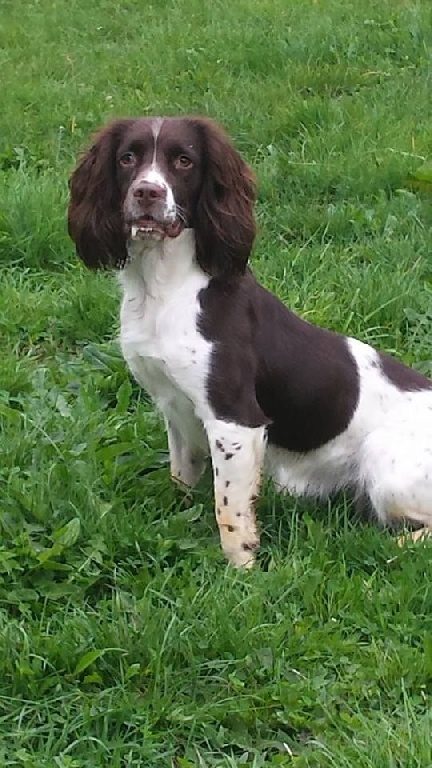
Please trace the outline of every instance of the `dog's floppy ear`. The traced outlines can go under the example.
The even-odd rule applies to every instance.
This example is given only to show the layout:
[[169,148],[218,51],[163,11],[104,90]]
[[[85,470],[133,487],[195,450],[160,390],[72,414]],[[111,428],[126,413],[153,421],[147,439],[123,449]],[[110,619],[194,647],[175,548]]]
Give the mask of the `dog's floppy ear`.
[[75,243],[78,255],[88,267],[93,269],[114,267],[121,268],[127,259],[126,239],[123,227],[120,194],[116,179],[116,153],[121,137],[134,120],[116,120],[104,128],[97,134],[91,147],[81,158],[69,181],[70,197],[68,212],[68,231]]
[[198,263],[205,272],[216,277],[230,277],[241,274],[245,271],[248,259],[254,242],[256,230],[254,215],[255,192],[256,188],[253,172],[239,154],[222,129],[211,120],[197,117],[194,121],[202,132],[204,153],[204,178],[198,201],[196,216],[194,223]]

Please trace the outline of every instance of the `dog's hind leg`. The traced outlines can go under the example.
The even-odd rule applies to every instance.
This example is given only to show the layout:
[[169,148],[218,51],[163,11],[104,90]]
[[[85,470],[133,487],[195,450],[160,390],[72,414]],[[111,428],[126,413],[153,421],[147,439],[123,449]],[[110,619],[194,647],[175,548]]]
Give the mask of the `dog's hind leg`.
[[376,430],[368,437],[363,455],[362,467],[364,487],[371,501],[371,508],[380,521],[385,524],[404,523],[416,523],[420,529],[405,534],[398,539],[399,544],[424,540],[432,536],[432,426],[428,422],[428,411],[422,420],[420,413],[403,420],[395,418],[393,422]]

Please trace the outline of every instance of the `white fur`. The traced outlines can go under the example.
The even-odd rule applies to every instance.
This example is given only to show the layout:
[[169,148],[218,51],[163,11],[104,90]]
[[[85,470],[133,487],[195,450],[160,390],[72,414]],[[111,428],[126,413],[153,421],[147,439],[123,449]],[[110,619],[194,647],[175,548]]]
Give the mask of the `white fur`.
[[154,140],[154,147],[152,163],[154,166],[156,163],[157,143],[160,131],[164,122],[164,118],[157,118],[152,121],[152,132]]
[[200,310],[198,296],[201,289],[207,286],[209,279],[197,266],[194,258],[193,231],[187,228],[176,239],[159,241],[136,239],[129,246],[130,261],[119,275],[123,290],[123,300],[121,310],[121,348],[126,361],[140,384],[148,391],[164,414],[180,411],[202,421],[214,417],[207,400],[206,387],[212,345],[197,330],[197,318]]

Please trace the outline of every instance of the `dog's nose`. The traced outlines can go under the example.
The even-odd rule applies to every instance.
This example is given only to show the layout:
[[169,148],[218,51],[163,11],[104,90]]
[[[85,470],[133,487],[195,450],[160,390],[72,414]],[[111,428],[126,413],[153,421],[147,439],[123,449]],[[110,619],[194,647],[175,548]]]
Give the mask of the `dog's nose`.
[[166,200],[167,195],[166,190],[164,187],[154,183],[146,181],[142,181],[133,189],[133,197],[141,203],[150,203],[157,200],[162,201]]

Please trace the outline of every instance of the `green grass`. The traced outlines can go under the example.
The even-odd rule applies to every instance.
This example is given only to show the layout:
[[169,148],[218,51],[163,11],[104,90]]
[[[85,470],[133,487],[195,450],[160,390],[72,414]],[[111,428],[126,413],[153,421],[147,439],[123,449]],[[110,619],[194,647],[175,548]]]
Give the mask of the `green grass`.
[[358,520],[344,498],[322,506],[277,496],[269,485],[258,502],[263,544],[259,569],[237,574],[223,563],[213,518],[210,477],[206,476],[189,502],[169,483],[165,436],[159,419],[147,398],[129,378],[116,345],[118,290],[111,275],[89,275],[77,262],[65,229],[68,174],[91,133],[113,116],[196,112],[208,114],[223,122],[259,176],[259,231],[253,266],[262,281],[294,309],[312,321],[365,339],[432,374],[432,216],[430,170],[432,135],[432,7],[417,0],[211,0],[102,1],[92,5],[82,0],[2,1],[0,43],[2,106],[0,118],[0,421],[1,425],[0,664],[0,765],[21,768],[183,768],[291,766],[298,768],[430,768],[432,764],[432,599],[430,546],[398,549],[392,536]]

